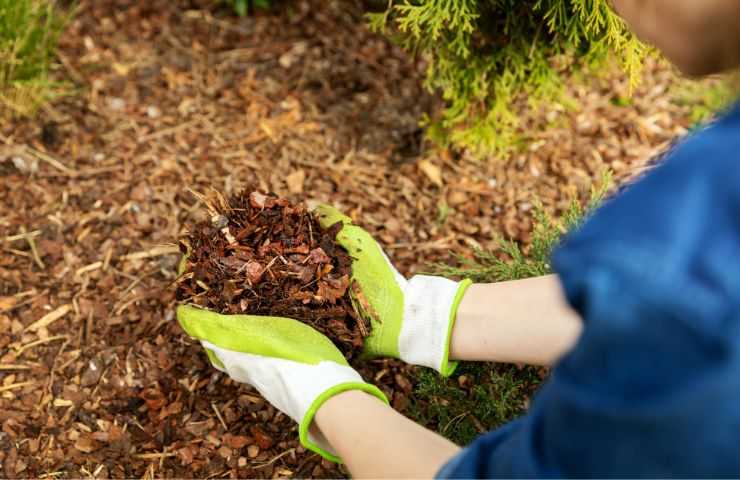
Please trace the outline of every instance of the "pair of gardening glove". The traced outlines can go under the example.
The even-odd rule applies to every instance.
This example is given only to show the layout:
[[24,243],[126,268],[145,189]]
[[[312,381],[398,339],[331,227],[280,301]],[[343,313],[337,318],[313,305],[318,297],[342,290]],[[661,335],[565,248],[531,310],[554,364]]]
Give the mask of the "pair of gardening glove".
[[[326,441],[309,431],[315,413],[324,402],[334,395],[347,390],[362,390],[388,403],[387,398],[376,386],[366,383],[329,339],[306,324],[288,318],[242,315],[222,315],[189,305],[182,305],[177,308],[177,320],[188,335],[200,341],[214,367],[226,373],[234,380],[252,385],[274,406],[299,423],[299,440],[307,448],[332,461],[340,461]],[[386,356],[400,359],[408,363],[430,367],[448,377],[457,365],[449,360],[449,342],[457,307],[469,282],[454,282],[443,278],[419,275],[407,280],[394,268],[377,242],[363,229],[352,224],[350,219],[332,207],[323,205],[316,209],[322,228],[327,228],[341,221],[343,225],[336,238],[337,242],[348,251],[352,259],[353,303],[358,313],[371,321],[371,332],[365,341],[363,353],[366,357]]]

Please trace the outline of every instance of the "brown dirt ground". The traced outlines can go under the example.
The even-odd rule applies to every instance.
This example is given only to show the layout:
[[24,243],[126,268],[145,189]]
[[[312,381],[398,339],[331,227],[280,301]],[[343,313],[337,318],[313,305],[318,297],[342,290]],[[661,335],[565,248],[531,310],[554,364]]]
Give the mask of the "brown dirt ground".
[[[353,2],[297,0],[276,13],[238,19],[228,12],[185,1],[81,0],[79,14],[62,40],[60,77],[74,85],[75,93],[42,112],[36,120],[4,121],[0,129],[0,349],[0,474],[9,477],[292,477],[344,475],[337,467],[304,450],[297,442],[296,426],[246,386],[237,384],[210,368],[198,345],[182,334],[174,319],[172,287],[178,255],[172,241],[203,214],[203,206],[186,190],[216,188],[228,195],[252,183],[286,196],[331,202],[350,214],[378,237],[402,272],[411,274],[433,261],[449,260],[450,252],[470,253],[472,246],[492,247],[498,234],[528,242],[531,204],[538,198],[552,214],[561,211],[573,195],[582,196],[604,167],[611,167],[620,181],[633,175],[688,126],[688,111],[672,103],[669,88],[677,82],[670,69],[651,63],[631,105],[618,107],[612,100],[627,94],[623,80],[600,80],[568,90],[581,107],[571,111],[555,106],[536,112],[521,111],[533,142],[507,162],[483,161],[430,149],[422,140],[417,120],[436,103],[420,86],[420,64],[364,28],[360,7]],[[392,396],[394,406],[402,411],[411,388],[408,367],[380,360],[363,370]]]

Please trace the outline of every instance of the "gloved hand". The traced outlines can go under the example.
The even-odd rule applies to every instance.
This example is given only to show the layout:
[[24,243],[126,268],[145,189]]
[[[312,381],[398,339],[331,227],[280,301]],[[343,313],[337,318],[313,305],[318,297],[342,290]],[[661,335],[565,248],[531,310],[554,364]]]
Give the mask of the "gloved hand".
[[332,461],[340,461],[325,440],[311,432],[309,428],[319,407],[332,396],[347,390],[362,390],[388,403],[386,396],[375,386],[364,382],[359,374],[349,366],[345,358],[329,339],[309,326],[298,321],[279,317],[239,315],[222,315],[192,306],[184,305],[177,308],[177,320],[187,333],[201,342],[213,366],[229,375],[232,379],[254,386],[264,398],[284,413],[299,423],[299,438],[303,446]]
[[336,238],[337,242],[347,250],[352,258],[352,284],[351,296],[356,310],[371,322],[371,334],[365,341],[364,353],[369,356],[388,356],[400,359],[408,363],[430,367],[447,376],[453,373],[457,363],[449,361],[449,347],[451,334],[458,306],[470,281],[455,282],[441,277],[418,275],[407,281],[392,265],[378,243],[363,229],[352,224],[351,219],[329,205],[319,205],[316,210],[320,224],[326,229],[340,221],[343,225]]

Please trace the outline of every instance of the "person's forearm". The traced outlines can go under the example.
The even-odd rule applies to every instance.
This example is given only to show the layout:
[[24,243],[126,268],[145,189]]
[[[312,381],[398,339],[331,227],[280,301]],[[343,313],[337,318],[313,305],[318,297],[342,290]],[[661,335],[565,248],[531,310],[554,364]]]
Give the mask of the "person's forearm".
[[377,399],[361,391],[347,391],[330,398],[317,411],[314,424],[342,459],[354,478],[432,478],[446,462],[460,450],[457,446],[435,433],[416,424]]
[[577,313],[571,309],[564,298],[558,278],[554,275],[490,284],[473,284],[465,294],[459,306],[450,341],[450,359],[457,360],[509,362],[539,365],[551,365],[575,344],[581,330],[581,320]]

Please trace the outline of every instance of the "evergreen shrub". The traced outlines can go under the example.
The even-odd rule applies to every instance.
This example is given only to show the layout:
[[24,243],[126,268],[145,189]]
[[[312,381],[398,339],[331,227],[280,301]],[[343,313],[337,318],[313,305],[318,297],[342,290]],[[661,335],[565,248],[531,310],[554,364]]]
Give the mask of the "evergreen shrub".
[[518,101],[527,101],[532,107],[544,100],[553,100],[561,96],[565,75],[577,69],[603,67],[610,58],[616,58],[633,84],[637,81],[646,49],[627,29],[625,24],[610,7],[608,0],[389,0],[386,11],[368,14],[371,28],[389,35],[411,52],[424,55],[428,60],[425,85],[432,91],[439,91],[445,102],[445,108],[426,121],[429,136],[445,145],[451,144],[467,148],[480,155],[505,152],[513,146],[519,121],[514,104]]

